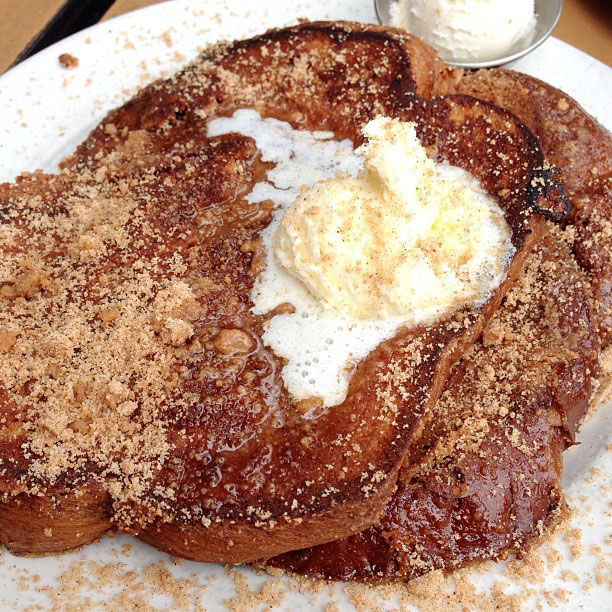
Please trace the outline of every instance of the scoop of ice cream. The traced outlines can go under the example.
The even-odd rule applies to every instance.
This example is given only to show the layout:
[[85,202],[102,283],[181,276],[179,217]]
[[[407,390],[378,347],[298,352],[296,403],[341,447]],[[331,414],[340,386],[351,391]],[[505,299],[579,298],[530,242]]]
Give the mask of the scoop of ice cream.
[[[269,225],[259,234],[265,262],[250,293],[255,315],[270,315],[264,326],[263,343],[285,361],[280,375],[288,391],[296,400],[322,400],[325,407],[336,406],[345,400],[355,363],[365,358],[382,342],[393,337],[402,326],[428,322],[448,309],[448,301],[428,287],[428,278],[410,270],[410,257],[421,249],[423,268],[433,276],[444,272],[445,260],[460,278],[467,277],[479,301],[500,284],[513,249],[502,211],[471,174],[459,168],[427,160],[412,125],[379,119],[365,128],[370,144],[355,151],[350,140],[335,141],[332,133],[294,129],[288,123],[262,117],[255,111],[241,108],[231,117],[216,118],[208,124],[209,136],[237,132],[254,138],[263,161],[275,164],[246,197],[251,202],[273,201],[277,207]],[[373,256],[388,245],[389,253],[377,260],[388,282],[379,295],[391,295],[394,287],[419,293],[412,312],[381,318],[367,309],[375,300],[375,293],[358,302],[366,319],[357,320],[339,307],[333,307],[315,294],[329,280],[328,292],[332,300],[343,293],[343,282],[359,290],[362,280],[343,275],[343,268],[350,264],[343,250],[344,245],[359,257],[367,257],[371,242]],[[329,190],[315,185],[338,175],[356,177],[356,195],[364,184],[372,189],[371,216],[367,211],[359,212],[360,219],[372,218],[372,223],[352,222],[351,214],[364,199],[347,199],[343,203],[334,198],[335,182]],[[444,180],[449,185],[446,194],[466,186],[485,207],[488,220],[482,220],[476,209],[465,210],[461,195],[454,203],[438,198],[423,200],[431,182],[426,173],[433,169],[437,182]],[[320,207],[301,224],[299,211],[309,205]],[[385,296],[382,311],[396,311],[397,305]],[[316,256],[317,243],[324,263],[319,281]],[[402,192],[422,194],[400,206]],[[278,230],[289,207],[295,217],[284,219],[291,227]],[[313,276],[308,285],[297,269],[302,267]],[[299,240],[306,244],[303,253],[290,253]],[[396,237],[415,248],[404,255],[401,243],[395,242]],[[439,234],[446,236],[439,246],[427,236]],[[333,220],[327,229],[316,222],[324,222],[328,213]],[[411,233],[419,228],[419,218],[424,231],[412,237]],[[472,232],[473,246],[465,240],[467,231]],[[337,230],[350,232],[344,236],[332,235]],[[278,250],[283,257],[288,269],[278,260]],[[367,296],[369,285],[365,279],[363,287]],[[392,231],[394,221],[398,222],[396,234]],[[329,229],[331,242],[324,235]],[[318,192],[322,198],[311,199]],[[436,209],[422,210],[430,205]]]
[[508,54],[521,42],[532,37],[535,30],[534,0],[400,0],[392,4],[391,11],[393,25],[407,30],[423,40],[437,50],[442,58],[449,61],[474,62],[493,60]]
[[356,178],[345,175],[323,181],[303,190],[285,214],[277,230],[275,252],[282,265],[305,285],[320,302],[354,319],[373,319],[404,315],[413,323],[428,321],[466,303],[483,301],[503,277],[511,249],[508,227],[498,206],[466,171],[444,164],[437,164],[427,156],[417,137],[414,124],[388,118],[378,117],[365,126],[363,133],[369,140],[356,152],[364,157],[364,168]]

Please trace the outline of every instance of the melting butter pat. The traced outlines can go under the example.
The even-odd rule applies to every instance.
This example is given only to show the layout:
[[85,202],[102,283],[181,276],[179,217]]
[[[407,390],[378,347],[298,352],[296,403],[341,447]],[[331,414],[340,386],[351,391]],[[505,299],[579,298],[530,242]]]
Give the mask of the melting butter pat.
[[364,127],[363,133],[367,140],[356,152],[365,163],[357,176],[341,175],[304,188],[285,213],[276,232],[274,251],[282,266],[303,284],[324,307],[358,320],[404,316],[407,323],[416,324],[426,322],[464,305],[484,303],[503,278],[513,250],[509,228],[499,207],[472,175],[459,168],[431,160],[417,138],[415,124],[378,116]]

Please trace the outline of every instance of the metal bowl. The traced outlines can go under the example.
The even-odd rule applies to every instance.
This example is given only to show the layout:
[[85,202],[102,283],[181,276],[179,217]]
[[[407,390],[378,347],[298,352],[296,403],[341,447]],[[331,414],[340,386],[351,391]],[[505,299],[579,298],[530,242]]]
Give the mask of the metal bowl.
[[[516,60],[533,51],[549,37],[557,24],[562,10],[562,0],[535,0],[534,4],[536,17],[535,33],[533,37],[524,47],[509,54],[495,59],[479,62],[461,62],[443,58],[446,63],[455,66],[474,69],[492,67],[508,63]],[[391,14],[390,10],[391,4],[398,0],[374,0],[375,8],[379,21],[384,25],[391,25]]]

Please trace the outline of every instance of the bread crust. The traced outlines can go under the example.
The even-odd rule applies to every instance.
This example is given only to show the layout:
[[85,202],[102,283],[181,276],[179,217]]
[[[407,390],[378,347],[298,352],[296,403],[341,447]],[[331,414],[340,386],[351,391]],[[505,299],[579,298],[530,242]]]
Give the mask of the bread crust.
[[112,528],[111,520],[110,497],[98,483],[93,482],[75,489],[68,489],[61,487],[46,490],[44,495],[20,494],[4,497],[0,503],[0,542],[13,553],[19,555],[32,554],[36,555],[62,552],[83,546],[99,539]]

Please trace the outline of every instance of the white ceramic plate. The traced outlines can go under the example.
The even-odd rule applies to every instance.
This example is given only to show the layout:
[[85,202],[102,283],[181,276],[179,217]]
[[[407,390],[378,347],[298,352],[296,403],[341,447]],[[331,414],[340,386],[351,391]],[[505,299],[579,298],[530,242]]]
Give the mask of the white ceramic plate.
[[[376,21],[371,0],[288,2],[261,0],[254,4],[228,0],[177,0],[137,11],[86,30],[43,51],[0,77],[0,181],[12,180],[20,172],[39,168],[50,172],[80,142],[108,110],[128,99],[138,88],[154,78],[171,73],[211,41],[248,37],[269,28],[294,23],[298,18]],[[192,580],[183,584],[185,606],[196,609],[199,604],[209,609],[222,609],[227,599],[238,609],[271,609],[255,599],[236,598],[235,582],[219,564],[175,563],[167,556],[129,538],[118,536],[84,548],[79,552],[52,558],[17,558],[4,551],[0,559],[0,608],[22,609],[35,605],[50,609],[57,591],[74,585],[73,602],[101,609],[105,600],[110,608],[130,608],[129,598],[141,597],[157,609],[176,608],[182,602],[162,589],[164,567],[174,578]],[[552,544],[562,560],[549,569],[544,583],[530,586],[534,591],[524,605],[528,609],[549,593],[556,610],[609,610],[609,566],[602,562],[602,555],[610,559],[608,500],[612,460],[607,448],[612,439],[607,407],[602,407],[583,429],[579,437],[582,443],[566,452],[564,482],[570,504],[575,510],[571,525],[582,530],[581,555],[572,554],[562,538]],[[594,59],[552,37],[535,52],[511,66],[561,88],[610,129],[612,125],[612,70]],[[275,610],[322,609],[331,601],[344,610],[356,609],[343,588],[303,593],[287,578],[277,579],[243,568],[238,571],[253,591],[263,588],[276,596]],[[93,573],[79,577],[78,568],[90,569],[91,562],[115,565],[115,586],[104,586]],[[470,579],[482,595],[505,572],[505,564],[497,564]],[[394,609],[398,601],[373,589],[373,608]],[[80,65],[74,70],[61,69],[57,59],[62,52],[77,56]],[[526,583],[507,580],[509,593],[523,591]],[[118,595],[129,582],[132,590],[121,600]],[[596,576],[608,572],[608,580],[598,584]],[[67,608],[66,600],[54,600],[59,609]],[[575,581],[571,572],[581,579],[582,585]],[[77,571],[66,577],[68,568]]]

